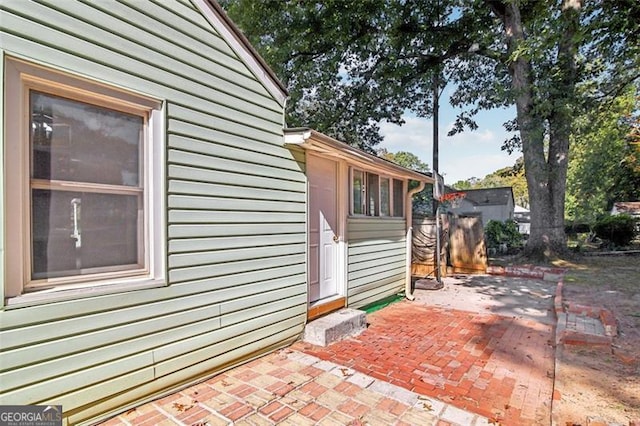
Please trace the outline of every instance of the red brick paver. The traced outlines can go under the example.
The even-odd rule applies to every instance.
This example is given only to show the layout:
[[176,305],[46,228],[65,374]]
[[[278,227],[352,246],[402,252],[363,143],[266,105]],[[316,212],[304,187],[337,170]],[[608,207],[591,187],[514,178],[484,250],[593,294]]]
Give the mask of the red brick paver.
[[110,425],[154,424],[181,425],[207,424],[212,425],[312,425],[316,424],[425,425],[485,426],[490,424],[517,425],[549,424],[553,384],[554,349],[552,345],[553,326],[519,317],[461,311],[403,301],[368,316],[369,328],[359,336],[322,348],[299,342],[290,348],[262,357],[183,390],[120,414],[106,423]]
[[[489,420],[474,414],[458,410],[450,405],[417,394],[385,382],[381,382],[342,366],[290,349],[284,349],[230,370],[206,381],[122,413],[102,424],[111,426],[130,425],[227,426],[231,424],[238,426],[273,425],[299,426],[312,425],[408,425],[435,426],[442,419],[455,426],[489,426]],[[285,394],[277,394],[281,389],[288,389]]]
[[489,314],[481,314],[419,305],[405,301],[390,306],[368,316],[370,327],[358,337],[333,344],[325,348],[298,342],[292,347],[324,360],[328,360],[421,394],[435,397],[450,404],[511,425],[549,424],[553,385],[554,355],[552,340],[553,327],[535,321]]

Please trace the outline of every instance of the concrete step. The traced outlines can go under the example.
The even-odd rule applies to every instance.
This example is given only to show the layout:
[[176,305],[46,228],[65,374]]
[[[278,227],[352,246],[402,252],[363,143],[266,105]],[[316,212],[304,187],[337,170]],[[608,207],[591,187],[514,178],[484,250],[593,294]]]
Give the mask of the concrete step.
[[332,343],[351,336],[356,336],[366,329],[366,313],[359,310],[346,308],[314,320],[308,323],[305,328],[303,340],[308,343],[320,346],[326,346]]

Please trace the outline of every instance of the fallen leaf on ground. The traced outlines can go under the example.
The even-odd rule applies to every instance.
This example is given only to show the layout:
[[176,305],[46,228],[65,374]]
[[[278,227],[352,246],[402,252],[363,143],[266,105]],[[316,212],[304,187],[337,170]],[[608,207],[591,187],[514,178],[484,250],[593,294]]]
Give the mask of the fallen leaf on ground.
[[348,370],[350,369],[344,368],[340,368],[341,373],[342,371],[343,376],[350,376],[353,374]]
[[173,403],[172,407],[177,411],[179,412],[183,412],[187,411],[192,408],[193,408],[193,405],[187,405],[179,403]]

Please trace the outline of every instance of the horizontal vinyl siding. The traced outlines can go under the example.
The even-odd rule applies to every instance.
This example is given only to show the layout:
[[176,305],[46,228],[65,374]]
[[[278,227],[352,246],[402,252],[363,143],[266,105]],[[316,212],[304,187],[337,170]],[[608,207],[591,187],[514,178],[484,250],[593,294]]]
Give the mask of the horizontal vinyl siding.
[[[167,376],[157,376],[154,382],[142,384],[122,391],[120,395],[115,395],[112,400],[106,401],[97,399],[91,404],[80,414],[70,413],[69,418],[70,424],[75,424],[88,417],[98,415],[110,409],[115,404],[121,407],[126,407],[133,401],[145,398],[157,388],[169,388],[175,386],[175,383],[182,383],[189,382],[192,377],[202,374],[202,369],[209,369],[206,371],[214,371],[231,366],[239,362],[253,359],[266,351],[276,349],[282,346],[282,342],[290,335],[299,331],[298,319],[294,318],[283,321],[278,321],[275,326],[271,325],[243,335],[234,329],[232,335],[236,336],[222,342],[210,348],[212,352],[212,357],[198,364],[176,370]],[[252,337],[256,335],[260,335],[259,340]],[[271,317],[265,319],[271,321]]]
[[282,108],[189,1],[62,1],[11,1],[0,2],[3,47],[6,53],[164,100],[166,125],[167,286],[0,311],[0,370],[1,404],[62,404],[69,424],[94,419],[147,398],[281,346],[297,338],[306,320],[306,183],[303,153],[283,148]]
[[405,268],[406,250],[405,221],[401,219],[349,218],[347,223],[348,229],[348,306],[358,308],[399,292],[403,289],[406,272]]

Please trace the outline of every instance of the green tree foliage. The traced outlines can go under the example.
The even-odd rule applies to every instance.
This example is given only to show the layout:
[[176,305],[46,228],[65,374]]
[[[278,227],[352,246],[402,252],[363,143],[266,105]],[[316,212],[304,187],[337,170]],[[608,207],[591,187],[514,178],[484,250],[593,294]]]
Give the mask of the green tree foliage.
[[632,89],[604,108],[596,109],[587,112],[576,119],[571,142],[570,160],[567,181],[566,217],[572,221],[593,224],[600,217],[608,213],[616,201],[634,201],[640,198],[640,144],[634,141],[634,135],[638,128],[638,119],[636,114],[640,111],[640,100]]
[[424,173],[426,173],[430,171],[429,165],[421,160],[415,154],[405,151],[401,151],[394,153],[382,148],[377,151],[377,155],[380,157],[390,161],[408,169]]
[[424,0],[310,1],[288,0],[223,0],[222,4],[290,90],[291,98],[287,113],[289,125],[308,125],[337,138],[371,151],[380,138],[378,123],[383,120],[401,124],[403,112],[410,110],[423,117],[432,115],[432,89],[436,81],[449,81],[457,85],[449,103],[466,109],[458,117],[453,132],[477,127],[472,117],[481,109],[515,105],[517,116],[505,124],[519,134],[504,146],[510,150],[522,149],[532,220],[527,252],[532,255],[548,255],[565,249],[564,220],[565,191],[571,127],[577,108],[600,104],[617,95],[629,82],[640,78],[640,2],[633,0],[567,0]]
[[287,109],[287,122],[293,126],[306,125],[371,152],[381,139],[378,122],[384,120],[401,125],[404,111],[410,108],[423,116],[431,114],[430,91],[433,65],[441,61],[442,51],[451,57],[465,50],[464,46],[449,46],[449,40],[462,37],[467,24],[473,24],[467,19],[457,20],[448,27],[433,31],[439,15],[445,16],[453,12],[453,4],[435,8],[431,1],[406,2],[381,0],[352,1],[336,0],[310,1],[286,0],[222,0],[221,4],[289,89],[291,98]]
[[482,180],[474,177],[463,181],[456,182],[452,186],[459,190],[504,187],[512,187],[514,195],[515,204],[526,208],[529,206],[528,199],[528,193],[522,158],[518,158],[513,167],[506,167],[495,171],[487,175]]
[[626,114],[621,120],[629,130],[624,139],[625,141],[624,151],[620,165],[616,172],[616,182],[614,186],[611,203],[618,201],[636,201],[640,200],[640,96],[638,88],[636,88],[635,109],[631,114]]
[[460,180],[450,185],[454,188],[458,190],[475,189],[475,188],[474,184],[477,178],[469,178],[471,179],[464,180]]
[[523,237],[518,230],[518,224],[512,220],[508,220],[504,222],[490,220],[485,227],[485,240],[488,248],[499,248],[503,243],[509,248],[516,248],[522,246]]
[[[404,151],[393,153],[383,148],[378,150],[378,155],[403,167],[420,172],[425,173],[429,172],[429,165],[420,160],[415,154]],[[430,215],[432,211],[433,187],[429,184],[421,191],[413,196],[413,214],[420,215]],[[412,189],[418,187],[418,182],[414,181],[410,181],[409,188]]]

